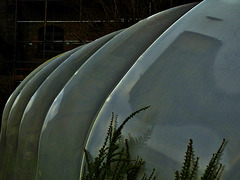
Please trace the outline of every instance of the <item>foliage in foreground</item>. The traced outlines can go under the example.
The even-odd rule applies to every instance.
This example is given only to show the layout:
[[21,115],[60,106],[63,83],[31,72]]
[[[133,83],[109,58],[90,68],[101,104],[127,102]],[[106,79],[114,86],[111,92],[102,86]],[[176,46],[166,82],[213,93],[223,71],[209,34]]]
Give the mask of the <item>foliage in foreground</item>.
[[[182,168],[180,172],[178,171],[175,172],[175,180],[192,180],[197,179],[198,165],[199,157],[195,158],[194,152],[193,149],[193,143],[192,139],[190,139],[185,156],[184,162]],[[226,143],[226,141],[224,138],[217,152],[213,154],[211,159],[206,168],[203,175],[202,175],[200,179],[203,180],[211,180],[220,179],[221,174],[223,170],[223,165],[219,162]]]
[[[117,121],[117,117],[113,113],[105,140],[103,145],[99,151],[99,155],[95,158],[93,162],[90,161],[90,156],[86,149],[84,149],[86,160],[82,176],[82,180],[106,180],[104,179],[113,180],[123,180],[121,179],[133,180],[137,178],[138,173],[140,169],[144,164],[145,162],[140,158],[135,159],[131,159],[129,151],[128,141],[127,139],[123,139],[122,134],[122,130],[125,124],[138,113],[145,110],[149,108],[149,106],[143,108],[136,111],[126,118],[123,122],[118,128],[116,127]],[[148,180],[155,179],[154,175],[154,169],[149,177],[145,174],[143,175],[142,180]]]
[[[85,158],[85,162],[84,166],[81,180],[121,180],[125,179],[130,180],[135,180],[138,178],[138,174],[141,168],[144,166],[145,162],[144,160],[138,157],[137,159],[132,159],[130,155],[129,150],[128,140],[123,138],[122,134],[122,130],[125,124],[132,118],[137,114],[149,108],[151,106],[147,106],[143,108],[136,111],[126,118],[121,125],[117,129],[117,117],[112,112],[112,117],[110,123],[104,143],[99,152],[98,156],[92,162],[90,155],[86,149],[84,149]],[[197,179],[198,169],[198,165],[199,157],[195,158],[193,147],[193,143],[192,139],[190,139],[181,171],[175,171],[175,180],[192,180]],[[221,174],[223,170],[223,165],[219,163],[226,142],[224,138],[222,143],[217,152],[214,153],[201,178],[201,180],[211,180],[220,179]],[[140,179],[143,180],[152,180],[157,178],[154,176],[155,170],[154,168],[148,178],[145,172]]]

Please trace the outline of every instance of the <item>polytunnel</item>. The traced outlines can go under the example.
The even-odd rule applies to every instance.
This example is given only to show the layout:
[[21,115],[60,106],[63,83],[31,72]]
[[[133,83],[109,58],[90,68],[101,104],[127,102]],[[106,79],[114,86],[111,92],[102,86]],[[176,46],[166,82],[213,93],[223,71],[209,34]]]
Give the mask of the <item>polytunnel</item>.
[[17,88],[10,97],[3,111],[0,147],[0,176],[2,180],[12,179],[16,180],[37,179],[76,180],[80,178],[80,174],[83,163],[83,148],[85,147],[93,156],[97,155],[99,149],[104,141],[112,111],[117,113],[119,124],[131,113],[147,105],[152,106],[127,123],[123,130],[124,136],[130,133],[131,137],[138,137],[148,132],[149,137],[142,147],[136,148],[134,153],[139,155],[147,162],[145,167],[148,172],[154,167],[157,171],[157,179],[173,179],[175,171],[180,169],[189,139],[193,139],[195,152],[200,158],[200,168],[206,166],[213,153],[217,151],[222,139],[226,138],[227,142],[221,161],[225,166],[221,179],[240,179],[239,129],[240,107],[240,30],[239,14],[240,10],[240,1],[234,0],[205,0],[198,4],[189,4],[177,7],[161,12],[139,22],[129,28],[112,33],[87,44],[62,54],[46,62],[30,74]]

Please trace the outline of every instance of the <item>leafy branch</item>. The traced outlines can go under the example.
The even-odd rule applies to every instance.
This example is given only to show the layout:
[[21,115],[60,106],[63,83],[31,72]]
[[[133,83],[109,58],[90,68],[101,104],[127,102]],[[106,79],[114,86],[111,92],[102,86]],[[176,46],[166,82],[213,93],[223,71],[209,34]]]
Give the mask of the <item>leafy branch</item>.
[[[147,106],[134,112],[124,120],[122,124],[117,128],[117,120],[118,116],[113,113],[111,118],[106,137],[97,157],[92,162],[89,153],[85,148],[84,150],[85,158],[86,156],[81,180],[121,180],[125,179],[130,180],[135,180],[138,178],[138,174],[140,170],[144,165],[145,161],[139,157],[132,159],[129,152],[129,141],[123,138],[122,134],[122,130],[127,122],[131,119],[137,114],[149,108],[151,106]],[[188,144],[187,149],[182,167],[180,172],[178,171],[175,172],[175,180],[192,180],[197,179],[199,157],[195,157],[193,146],[193,141],[194,140],[190,139]],[[226,140],[224,138],[217,152],[214,153],[201,178],[201,180],[213,180],[220,179],[223,169],[223,165],[219,162],[223,151],[226,144]],[[130,142],[134,142],[138,144],[143,144],[149,139],[151,134],[151,130],[148,130],[147,132],[138,138],[134,138],[129,135]],[[155,170],[154,168],[148,178],[146,173],[142,176],[141,180],[152,180],[157,178],[154,176]]]
[[[179,171],[177,171],[175,173],[175,180],[192,180],[197,178],[197,174],[199,157],[198,156],[195,160],[195,157],[193,149],[193,143],[192,139],[190,139],[185,156],[184,162],[180,174]],[[220,179],[221,174],[223,170],[223,165],[219,162],[223,151],[226,144],[226,140],[224,138],[217,152],[213,154],[213,155],[209,163],[206,168],[204,173],[201,178],[201,180],[211,180]]]
[[[97,156],[92,163],[90,160],[90,156],[87,150],[84,149],[85,156],[86,158],[82,176],[82,180],[102,180],[107,179],[116,180],[116,179],[120,180],[124,179],[131,180],[136,180],[137,176],[140,169],[145,163],[141,158],[133,159],[130,157],[128,141],[129,140],[125,139],[123,141],[122,130],[126,123],[131,119],[137,114],[149,108],[151,106],[147,106],[134,112],[124,120],[122,124],[117,128],[117,116],[115,116],[113,112],[112,115],[106,137],[104,141],[103,146],[100,148],[98,156]],[[150,180],[155,179],[154,173],[155,169],[154,168],[149,177],[145,173],[142,178],[142,180]]]

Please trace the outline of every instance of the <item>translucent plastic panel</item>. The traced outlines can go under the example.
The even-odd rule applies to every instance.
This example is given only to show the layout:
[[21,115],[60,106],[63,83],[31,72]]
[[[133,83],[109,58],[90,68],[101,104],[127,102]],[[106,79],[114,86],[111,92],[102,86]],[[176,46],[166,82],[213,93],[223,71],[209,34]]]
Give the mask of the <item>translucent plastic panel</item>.
[[82,156],[82,150],[85,145],[85,140],[88,134],[88,130],[92,123],[92,121],[107,97],[125,74],[142,54],[168,27],[193,6],[193,4],[169,10],[156,15],[140,22],[116,36],[91,57],[75,74],[71,80],[66,85],[57,97],[51,107],[44,122],[39,147],[39,157],[37,175],[37,179],[54,179],[58,180],[65,179],[79,179],[80,167]]
[[73,53],[60,65],[55,69],[41,85],[36,91],[30,100],[26,107],[22,117],[19,132],[18,138],[17,159],[15,179],[34,179],[36,175],[37,158],[39,138],[43,123],[46,115],[51,105],[56,97],[65,85],[74,74],[82,65],[85,61],[101,47],[112,38],[120,31],[110,34],[91,43],[86,45],[82,48]]
[[28,81],[22,88],[14,101],[14,102],[9,113],[7,121],[6,138],[6,143],[4,152],[3,156],[6,161],[5,160],[3,161],[4,165],[3,169],[7,169],[8,170],[3,170],[4,174],[3,176],[7,178],[8,179],[13,176],[13,167],[15,162],[17,143],[19,126],[25,108],[27,104],[31,97],[37,89],[53,70],[60,64],[75,51],[78,49],[74,49],[74,50],[68,52],[58,57],[57,57],[46,66],[45,66]]
[[144,106],[151,105],[150,109],[143,112],[125,125],[123,133],[127,139],[129,133],[133,138],[147,135],[146,141],[142,144],[134,144],[133,149],[133,155],[140,155],[146,162],[146,169],[149,173],[155,167],[158,171],[157,179],[173,179],[175,171],[181,168],[189,138],[193,138],[195,154],[200,157],[200,174],[220,145],[224,137],[228,142],[223,154],[221,161],[225,166],[221,179],[240,179],[239,169],[240,165],[239,156],[240,144],[238,140],[240,136],[239,125],[240,109],[240,70],[239,51],[240,45],[238,40],[240,24],[237,17],[240,9],[240,3],[229,3],[225,1],[212,1],[205,1],[196,7],[171,27],[143,54],[109,96],[97,116],[89,138],[87,148],[93,156],[97,155],[99,149],[103,143],[108,127],[110,117],[112,112],[116,112],[119,118],[118,125],[129,115]]
[[22,89],[35,75],[37,73],[43,68],[49,64],[52,60],[53,59],[51,59],[44,63],[27,76],[23,81],[15,90],[9,98],[5,106],[2,117],[1,126],[0,143],[0,178],[1,176],[1,170],[3,170],[3,165],[4,167],[3,161],[3,157],[4,149],[6,145],[6,136],[7,122],[9,114],[9,113],[14,102],[16,98]]

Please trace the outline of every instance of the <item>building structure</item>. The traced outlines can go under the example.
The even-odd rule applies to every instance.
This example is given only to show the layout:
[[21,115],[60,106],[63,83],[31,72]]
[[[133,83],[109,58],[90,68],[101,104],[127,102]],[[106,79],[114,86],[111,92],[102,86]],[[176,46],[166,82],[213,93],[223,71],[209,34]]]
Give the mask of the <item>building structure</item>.
[[[238,16],[240,9],[240,2],[233,0],[206,0],[199,4],[194,3],[167,10],[145,19],[127,29],[107,35],[97,40],[69,51],[44,64],[31,73],[18,87],[11,96],[6,106],[2,120],[2,131],[0,143],[0,179],[34,179],[79,180],[84,170],[84,155],[83,151],[85,147],[92,157],[96,157],[102,144],[105,148],[106,142],[105,133],[109,137],[115,139],[115,134],[111,130],[119,127],[124,136],[135,140],[128,146],[133,148],[131,156],[141,156],[146,162],[145,169],[151,172],[154,167],[157,172],[157,179],[172,179],[176,170],[181,168],[187,142],[192,139],[197,150],[195,155],[200,156],[198,178],[204,173],[204,167],[212,167],[214,177],[219,171],[223,180],[232,179],[240,179],[240,157],[239,153],[240,145],[236,139],[240,138],[239,125],[240,90],[239,69],[240,46],[238,37],[240,37]],[[134,119],[126,123],[125,118],[142,107],[146,107],[151,106],[144,114],[137,114]],[[97,164],[115,162],[114,145],[108,149],[110,154],[105,154],[101,156],[114,157],[114,161],[108,160],[99,162],[97,157]],[[117,113],[118,121],[108,126],[113,111]],[[216,152],[220,144],[227,140],[227,146],[222,144],[218,152],[212,157],[212,152]],[[225,170],[218,166],[220,156]],[[188,145],[187,156],[191,153],[192,147]],[[224,153],[220,155],[224,146]],[[112,166],[116,169],[117,163]]]
[[108,33],[121,29],[126,28],[140,20],[164,9],[193,1],[194,0],[185,0],[180,2],[176,0],[148,0],[144,1],[140,0],[122,0],[124,1],[108,0],[5,0],[0,2],[0,80],[0,115],[7,99],[12,92],[18,85],[31,71],[50,58],[74,48],[92,41]]

